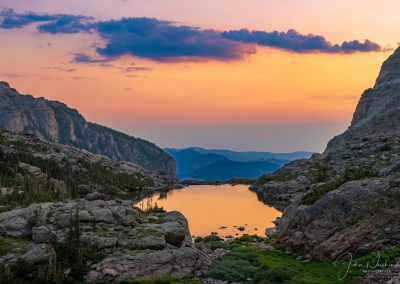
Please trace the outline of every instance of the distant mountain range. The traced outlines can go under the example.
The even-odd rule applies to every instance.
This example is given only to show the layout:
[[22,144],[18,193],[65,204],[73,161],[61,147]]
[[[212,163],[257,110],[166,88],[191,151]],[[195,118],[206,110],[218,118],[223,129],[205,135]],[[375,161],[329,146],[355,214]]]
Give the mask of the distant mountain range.
[[256,178],[265,173],[269,173],[274,171],[291,161],[302,158],[308,158],[313,154],[309,152],[277,153],[265,152],[239,152],[221,149],[214,149],[210,150],[196,147],[181,149],[173,149],[169,148],[163,149],[175,159],[177,168],[177,175],[180,180],[191,179],[206,181],[226,181],[232,178]]

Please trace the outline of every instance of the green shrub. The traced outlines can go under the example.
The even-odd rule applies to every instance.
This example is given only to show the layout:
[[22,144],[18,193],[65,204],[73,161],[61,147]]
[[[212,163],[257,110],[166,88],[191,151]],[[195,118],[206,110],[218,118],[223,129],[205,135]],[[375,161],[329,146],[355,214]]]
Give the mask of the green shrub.
[[202,283],[198,281],[193,279],[187,278],[179,278],[167,276],[166,277],[162,277],[154,278],[146,280],[123,280],[118,282],[118,284],[176,284],[198,284]]
[[344,182],[343,180],[337,180],[339,181],[335,181],[328,183],[323,184],[319,186],[314,190],[311,192],[306,194],[303,198],[303,204],[307,205],[311,205],[313,204],[323,196],[327,193],[340,187]]
[[0,237],[0,257],[5,255],[11,251],[12,249],[16,249],[17,248],[23,251],[28,251],[28,241],[24,239],[20,238]]
[[235,248],[229,253],[219,258],[213,265],[207,274],[207,277],[210,277],[214,279],[222,280],[232,282],[244,281],[248,278],[252,278],[254,274],[260,266],[259,257],[257,253],[253,250],[248,248]]
[[266,284],[283,283],[292,278],[292,274],[288,269],[283,267],[273,268],[271,269],[267,266],[263,266],[255,273],[254,278],[254,282],[258,284]]
[[233,240],[233,244],[243,244],[248,243],[259,242],[263,240],[262,238],[256,235],[254,235],[244,234],[243,236],[236,238]]
[[284,168],[281,169],[277,171],[272,174],[265,174],[261,176],[258,178],[256,183],[259,185],[261,185],[272,181],[279,182],[285,182],[295,178],[295,176],[292,171],[287,170]]
[[46,272],[45,267],[36,267],[26,261],[22,259],[18,259],[16,263],[9,270],[4,267],[0,267],[0,283],[15,284],[49,284],[53,282],[49,279],[43,279],[40,275]]
[[220,242],[224,240],[216,235],[210,235],[203,238],[204,243],[216,242]]
[[203,237],[196,237],[194,240],[195,243],[199,243],[204,241]]
[[205,243],[210,249],[214,250],[220,248],[228,249],[230,247],[228,243],[227,243],[221,238],[216,235],[210,235],[203,238],[195,240],[195,241],[199,242],[201,241]]
[[379,175],[377,171],[372,164],[371,166],[350,168],[346,168],[339,178],[333,181],[327,182],[319,186],[314,190],[303,197],[303,204],[308,205],[312,205],[323,196],[327,193],[334,190],[338,188],[348,181],[353,181],[358,180],[375,177]]

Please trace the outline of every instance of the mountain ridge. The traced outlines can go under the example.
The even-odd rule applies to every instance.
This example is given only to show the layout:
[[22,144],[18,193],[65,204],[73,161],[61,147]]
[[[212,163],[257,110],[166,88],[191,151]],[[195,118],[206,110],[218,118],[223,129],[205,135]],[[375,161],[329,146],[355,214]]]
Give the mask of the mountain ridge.
[[[219,153],[225,156],[230,158],[231,160],[244,161],[250,161],[274,158],[280,160],[288,160],[288,161],[296,159],[303,158],[306,156],[312,156],[313,152],[304,151],[284,152],[280,152],[258,151],[237,151],[225,149],[206,149],[199,147],[191,147],[194,149],[201,151],[206,151],[212,153]],[[251,156],[247,158],[240,158],[239,155]]]
[[[233,178],[256,178],[266,172],[273,172],[292,160],[300,156],[307,157],[312,154],[307,152],[285,153],[257,152],[240,152],[229,150],[218,150],[214,149],[210,150],[198,147],[190,147],[188,148],[178,149],[166,148],[165,151],[175,158],[177,162],[177,175],[181,180],[190,179],[213,182],[218,181],[227,181]],[[283,160],[281,157],[288,158]]]
[[10,87],[9,83],[2,81],[0,85],[0,128],[11,132],[20,134],[25,133],[31,133],[50,141],[61,143],[87,150],[96,154],[101,154],[114,159],[124,160],[136,163],[147,169],[155,171],[163,171],[171,175],[175,175],[175,161],[169,155],[152,143],[94,123],[88,122],[76,109],[72,109],[62,102],[48,100],[42,97],[36,98],[30,95],[22,95],[15,89]]

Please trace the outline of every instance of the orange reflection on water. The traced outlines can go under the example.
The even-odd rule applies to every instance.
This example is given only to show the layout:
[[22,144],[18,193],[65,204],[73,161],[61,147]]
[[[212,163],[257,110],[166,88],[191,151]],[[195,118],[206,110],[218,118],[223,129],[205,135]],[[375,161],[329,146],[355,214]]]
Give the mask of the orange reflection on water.
[[[188,220],[191,233],[196,236],[206,236],[211,234],[211,232],[218,232],[219,236],[223,237],[228,235],[237,236],[244,234],[256,234],[260,236],[265,236],[265,229],[274,226],[273,222],[276,218],[281,216],[281,212],[258,201],[256,193],[250,191],[248,185],[199,185],[195,186],[189,186],[181,189],[168,192],[165,197],[160,197],[160,193],[144,200],[140,203],[145,204],[150,200],[158,205],[163,207],[166,211],[179,211],[184,214]],[[242,225],[246,229],[242,232],[236,229]]]

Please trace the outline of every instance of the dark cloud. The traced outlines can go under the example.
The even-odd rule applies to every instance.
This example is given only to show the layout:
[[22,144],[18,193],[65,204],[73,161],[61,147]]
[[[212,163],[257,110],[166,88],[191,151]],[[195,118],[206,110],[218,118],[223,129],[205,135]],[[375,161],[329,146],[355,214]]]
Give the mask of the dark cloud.
[[[123,18],[119,20],[97,21],[90,17],[60,14],[50,15],[44,15],[32,13],[17,13],[12,10],[2,10],[0,14],[0,28],[7,29],[20,28],[33,23],[40,23],[37,27],[38,32],[54,34],[67,34],[85,32],[96,32],[103,40],[105,44],[101,47],[93,47],[101,58],[94,58],[84,53],[74,54],[74,62],[105,64],[122,56],[128,55],[160,61],[176,61],[206,59],[229,60],[241,59],[248,55],[256,52],[256,46],[266,46],[299,53],[310,52],[337,53],[370,52],[382,50],[381,46],[368,40],[361,42],[357,40],[347,41],[340,44],[333,44],[326,40],[323,36],[310,34],[304,35],[294,30],[283,32],[250,31],[246,29],[221,32],[214,30],[178,25],[173,22],[160,20],[153,18]],[[134,66],[129,72],[140,71],[147,71]]]
[[366,40],[363,42],[361,42],[357,40],[355,40],[348,42],[346,41],[342,43],[341,48],[344,52],[349,52],[360,51],[364,52],[377,51],[381,51],[382,49],[382,47],[376,43],[369,41],[371,40]]
[[38,27],[39,32],[55,34],[60,33],[65,33],[69,34],[83,32],[88,32],[92,27],[91,18],[83,16],[63,15],[56,15],[56,17],[50,21],[46,23],[42,24]]
[[69,78],[76,80],[80,80],[89,79],[87,77],[83,76],[72,76]]
[[246,43],[258,44],[258,45],[278,48],[294,52],[313,52],[336,53],[350,53],[358,51],[364,52],[379,51],[382,49],[379,45],[368,40],[361,42],[357,40],[343,42],[341,45],[337,44],[332,44],[322,36],[309,34],[307,35],[303,35],[293,29],[286,32],[280,32],[250,31],[246,29],[227,31],[221,34],[224,38],[236,41],[240,41]]
[[33,13],[26,13],[22,14],[18,13],[11,9],[7,9],[0,12],[0,28],[5,29],[22,28],[28,25],[35,23],[42,23],[37,28],[39,32],[55,34],[60,33],[64,33],[71,34],[69,33],[88,32],[91,28],[93,18],[84,16],[69,15],[61,14],[48,15],[44,15]]
[[12,78],[16,78],[25,77],[25,76],[24,74],[14,73],[3,73],[2,76]]
[[135,74],[129,74],[127,75],[126,76],[126,77],[133,78],[147,78],[147,76]]
[[106,58],[94,58],[86,54],[82,53],[73,53],[74,57],[74,58],[73,62],[78,63],[106,63],[110,61],[110,59]]
[[21,28],[27,25],[38,22],[43,22],[52,20],[55,17],[52,15],[40,15],[33,13],[18,14],[14,10],[10,9],[6,9],[0,12],[0,28],[5,29]]
[[177,60],[188,58],[214,58],[223,60],[240,59],[247,55],[255,52],[254,47],[222,38],[219,32],[212,30],[204,30],[187,26],[179,26],[175,25],[171,22],[147,18],[125,18],[120,20],[107,21],[97,23],[96,29],[99,34],[106,42],[105,47],[95,49],[100,55],[107,57],[119,57],[125,55],[130,55],[162,61]]
[[43,69],[52,70],[60,71],[65,72],[74,72],[77,70],[73,68],[66,68],[58,66],[46,66],[48,67],[43,67]]
[[140,66],[130,66],[132,67],[127,67],[125,70],[125,72],[135,72],[148,71],[152,71],[152,68]]

